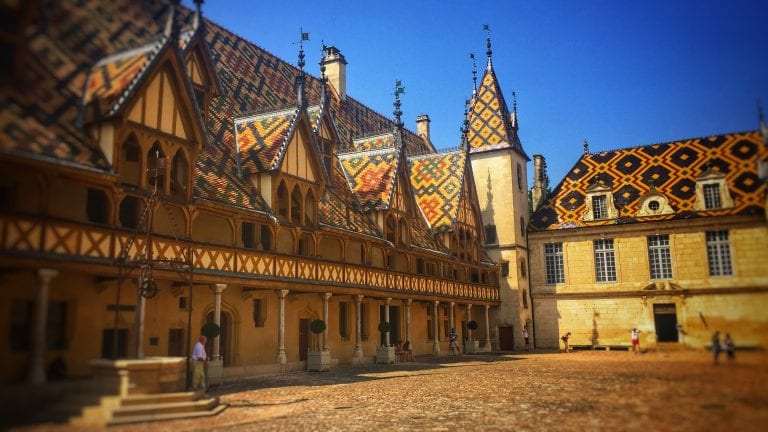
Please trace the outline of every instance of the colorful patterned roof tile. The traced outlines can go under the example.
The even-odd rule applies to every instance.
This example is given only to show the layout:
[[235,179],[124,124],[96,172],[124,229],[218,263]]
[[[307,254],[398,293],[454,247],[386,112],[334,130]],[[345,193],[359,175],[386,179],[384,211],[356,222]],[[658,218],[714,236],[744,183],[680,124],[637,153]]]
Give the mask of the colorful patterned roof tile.
[[246,175],[273,170],[277,168],[289,143],[300,111],[295,108],[285,110],[246,117],[238,118],[234,121],[236,133],[235,139],[241,175]]
[[[619,223],[633,223],[643,221],[760,213],[764,212],[766,185],[760,179],[757,170],[757,161],[768,158],[768,148],[764,145],[759,131],[735,133],[663,143],[583,155],[537,211],[532,215],[531,224],[533,230],[547,230]],[[696,189],[697,178],[712,168],[725,175],[726,184],[733,199],[733,208],[702,211],[695,211]],[[597,182],[610,186],[620,217],[615,220],[583,221],[588,188]],[[675,213],[656,216],[636,217],[643,199],[651,190],[664,195]]]
[[319,207],[320,213],[320,222],[325,225],[339,229],[373,237],[381,238],[382,234],[366,215],[362,214],[354,203],[346,200],[327,188]]
[[389,207],[397,174],[398,164],[400,153],[398,149],[394,147],[381,149],[341,154],[339,159],[344,171],[345,177],[359,204],[364,212],[385,209]]
[[421,223],[418,222],[411,225],[411,245],[416,247],[434,252],[445,254],[450,254],[440,241],[437,241],[428,228]]
[[467,137],[472,153],[509,148],[513,149],[525,156],[524,152],[516,131],[511,122],[511,116],[493,68],[489,65],[486,70],[476,94],[473,98],[468,115],[469,127]]
[[396,137],[394,133],[389,132],[384,134],[375,135],[353,140],[353,150],[358,152],[376,150],[394,148],[396,141]]
[[465,172],[466,153],[462,150],[410,157],[408,159],[410,183],[413,189],[417,204],[433,232],[451,231],[454,227],[458,212]]

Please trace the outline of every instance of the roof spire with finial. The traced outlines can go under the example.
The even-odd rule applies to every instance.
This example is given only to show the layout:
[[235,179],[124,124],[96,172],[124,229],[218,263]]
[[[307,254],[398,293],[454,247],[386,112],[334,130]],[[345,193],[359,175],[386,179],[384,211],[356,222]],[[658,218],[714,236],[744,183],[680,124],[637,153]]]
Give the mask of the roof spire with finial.
[[477,92],[477,72],[476,61],[474,53],[470,53],[470,58],[472,61],[472,75],[473,87],[473,91],[472,95],[475,96]]
[[174,40],[178,40],[179,36],[179,27],[177,21],[179,15],[178,11],[180,3],[180,0],[172,0],[169,6],[169,12],[164,31],[165,36]]
[[195,8],[195,12],[193,16],[192,28],[197,29],[203,21],[202,16],[202,12],[201,7],[204,2],[204,0],[194,0]]
[[491,38],[491,32],[488,24],[484,24],[483,26],[483,30],[486,31],[487,35],[487,39],[486,43],[487,49],[486,53],[487,55],[487,69],[491,69],[492,67],[492,62],[491,57],[492,59]]
[[298,57],[298,65],[300,69],[300,72],[296,78],[295,83],[297,94],[297,102],[299,106],[303,106],[306,102],[305,93],[305,74],[304,67],[305,63],[304,59],[303,42],[309,40],[309,33],[305,33],[301,27],[300,30],[300,36],[299,45],[300,47]]
[[513,129],[516,131],[519,129],[518,124],[517,104],[516,91],[512,91],[513,101],[513,109],[511,115],[511,120]]
[[324,40],[321,39],[321,55],[319,63],[320,67],[320,72],[321,94],[321,107],[324,106],[325,102],[327,98],[327,78],[325,72],[326,69],[324,60],[326,52],[326,45],[324,44]]
[[583,147],[583,151],[584,155],[588,155],[589,153],[589,143],[586,137],[584,138]]
[[396,79],[395,82],[394,97],[395,95],[394,109],[393,113],[395,117],[395,124],[398,129],[401,129],[404,125],[401,118],[402,113],[401,106],[400,95],[405,93],[405,89],[402,85],[401,81]]
[[460,128],[461,132],[461,140],[460,149],[465,150],[469,150],[469,146],[467,141],[469,128],[468,111],[470,103],[470,99],[465,99],[464,104],[464,119],[462,123],[462,127]]

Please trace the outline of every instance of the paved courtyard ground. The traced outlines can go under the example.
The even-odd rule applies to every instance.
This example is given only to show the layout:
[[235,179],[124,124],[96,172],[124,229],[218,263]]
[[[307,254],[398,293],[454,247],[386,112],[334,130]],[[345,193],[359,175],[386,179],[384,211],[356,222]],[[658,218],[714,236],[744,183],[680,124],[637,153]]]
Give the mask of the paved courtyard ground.
[[[500,430],[540,431],[563,430],[682,431],[735,431],[768,430],[768,353],[739,352],[737,362],[713,366],[709,354],[703,351],[634,354],[626,352],[579,351],[572,353],[498,354],[491,355],[417,358],[417,362],[337,368],[327,373],[293,373],[275,376],[253,378],[223,385],[213,390],[230,407],[219,416],[202,419],[152,423],[110,428],[114,431],[176,430],[297,431]],[[40,425],[29,430],[69,428]]]

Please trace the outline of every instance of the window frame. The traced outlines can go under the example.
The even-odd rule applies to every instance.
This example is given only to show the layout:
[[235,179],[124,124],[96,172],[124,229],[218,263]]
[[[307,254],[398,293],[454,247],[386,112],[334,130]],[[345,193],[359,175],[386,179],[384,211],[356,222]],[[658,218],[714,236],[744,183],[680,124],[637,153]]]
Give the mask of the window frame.
[[556,243],[545,243],[544,246],[545,272],[545,278],[546,284],[550,285],[561,284],[565,283],[564,261],[563,250],[563,242],[558,242]]
[[595,271],[595,278],[596,282],[606,282],[608,283],[617,281],[617,268],[616,263],[614,239],[601,239],[597,240],[593,240],[594,259]]
[[729,232],[726,230],[720,230],[716,231],[707,231],[705,234],[707,253],[709,276],[714,277],[728,277],[733,276],[733,269],[732,254],[730,250],[730,243]]
[[671,255],[671,245],[669,235],[653,235],[647,237],[649,264],[649,275],[651,280],[667,280],[673,278]]

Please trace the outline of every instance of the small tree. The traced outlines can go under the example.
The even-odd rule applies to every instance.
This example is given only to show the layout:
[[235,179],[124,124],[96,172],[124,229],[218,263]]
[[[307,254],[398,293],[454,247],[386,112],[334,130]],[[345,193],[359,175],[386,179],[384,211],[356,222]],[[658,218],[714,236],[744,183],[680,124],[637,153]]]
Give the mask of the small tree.
[[201,334],[209,340],[211,340],[216,337],[220,335],[220,326],[213,322],[208,322],[202,326],[201,330]]
[[381,321],[378,326],[378,329],[383,336],[385,334],[391,331],[391,327],[390,323],[385,321]]
[[314,334],[313,339],[313,347],[314,351],[320,351],[319,344],[319,335],[325,331],[326,327],[325,322],[321,319],[316,319],[310,323],[310,331]]

